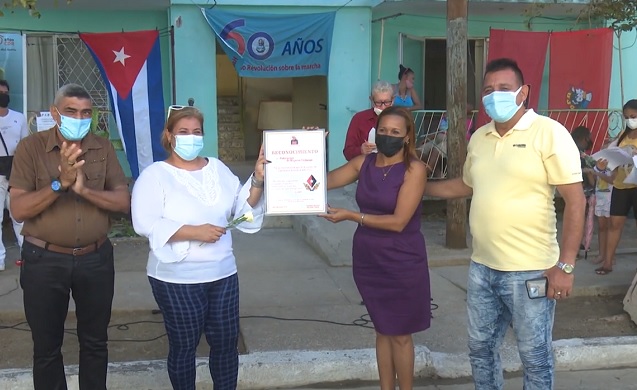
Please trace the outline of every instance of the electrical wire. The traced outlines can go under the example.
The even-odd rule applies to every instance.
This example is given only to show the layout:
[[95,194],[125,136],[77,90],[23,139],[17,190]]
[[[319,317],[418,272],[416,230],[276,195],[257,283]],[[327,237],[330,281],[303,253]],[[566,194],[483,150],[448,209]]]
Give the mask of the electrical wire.
[[[318,323],[332,325],[350,327],[359,327],[369,329],[374,329],[371,319],[367,313],[349,323],[326,320],[305,318],[288,318],[264,315],[254,315],[240,316],[240,319],[265,319],[279,321]],[[163,324],[165,321],[141,320],[131,322],[109,325],[108,329],[116,329],[120,331],[130,331],[131,327],[136,325],[159,324]],[[152,342],[160,339],[166,336],[165,331],[163,333],[155,337],[143,339],[113,339],[109,338],[108,342],[139,343]],[[0,330],[13,330],[27,332],[32,332],[29,328],[23,327],[29,324],[25,321],[11,325],[0,325]],[[77,336],[77,328],[65,328],[64,333]],[[432,302],[431,305],[431,311],[438,309],[438,305]],[[152,310],[151,314],[160,314],[160,310]]]

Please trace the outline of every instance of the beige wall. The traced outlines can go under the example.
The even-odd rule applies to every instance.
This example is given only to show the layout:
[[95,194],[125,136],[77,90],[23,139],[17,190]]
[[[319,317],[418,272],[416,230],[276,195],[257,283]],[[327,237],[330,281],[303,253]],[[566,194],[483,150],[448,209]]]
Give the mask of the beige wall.
[[262,134],[257,128],[259,108],[259,103],[264,100],[293,101],[293,124],[296,129],[305,126],[317,126],[327,128],[327,111],[321,109],[320,104],[327,104],[327,81],[326,77],[317,76],[318,77],[287,78],[241,78],[243,125],[246,159],[256,159],[260,147]]
[[257,125],[259,106],[260,101],[265,100],[275,100],[292,101],[293,82],[293,78],[242,78],[241,84],[242,88],[242,100],[243,124],[246,153],[246,159],[255,159],[258,154],[261,142],[262,133],[257,130]]
[[216,57],[217,79],[217,96],[238,96],[239,92],[239,78],[237,73],[228,56],[224,54],[218,54]]
[[327,128],[327,111],[320,108],[322,104],[327,105],[327,78],[323,76],[316,76],[312,77],[299,77],[293,79],[293,92],[292,96],[293,106],[293,123],[296,129],[304,126],[317,126],[323,128]]

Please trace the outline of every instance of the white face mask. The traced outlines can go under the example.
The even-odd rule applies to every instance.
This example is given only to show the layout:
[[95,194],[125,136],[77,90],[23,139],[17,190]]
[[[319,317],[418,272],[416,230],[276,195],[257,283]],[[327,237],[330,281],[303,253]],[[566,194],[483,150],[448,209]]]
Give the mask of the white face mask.
[[383,110],[377,107],[375,107],[373,108],[375,113],[377,114],[375,115],[380,115],[382,111]]
[[627,127],[631,129],[632,130],[637,129],[637,118],[628,118],[630,119],[626,119],[626,123]]

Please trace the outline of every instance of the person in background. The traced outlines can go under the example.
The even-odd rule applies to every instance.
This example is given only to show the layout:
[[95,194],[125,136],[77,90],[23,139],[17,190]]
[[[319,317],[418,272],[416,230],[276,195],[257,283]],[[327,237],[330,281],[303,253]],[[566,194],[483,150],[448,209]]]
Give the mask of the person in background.
[[[428,183],[424,194],[447,199],[472,197],[469,220],[473,243],[467,288],[469,355],[476,390],[503,390],[504,382],[499,349],[509,327],[513,327],[524,372],[524,390],[545,390],[554,388],[554,360],[552,342],[555,301],[569,297],[572,290],[574,265],[583,232],[585,201],[581,183],[582,179],[578,149],[567,130],[560,123],[524,107],[529,88],[517,63],[506,57],[488,62],[483,80],[482,103],[492,121],[476,130],[469,143],[462,177]],[[564,200],[563,225],[560,246],[557,240],[557,219],[554,200],[556,188]],[[526,283],[535,280],[535,290]],[[533,292],[546,291],[532,299]]]
[[[632,165],[624,166],[620,166],[611,171],[607,169],[608,161],[604,159],[598,160],[594,169],[599,173],[613,178],[613,189],[611,193],[610,218],[607,236],[606,248],[603,258],[602,266],[594,271],[599,275],[605,275],[612,272],[615,257],[615,253],[620,240],[626,219],[632,209],[635,216],[637,219],[637,185],[623,183],[626,178],[634,168]],[[627,102],[623,108],[623,112],[626,123],[626,127],[623,133],[619,137],[617,141],[617,146],[620,147],[631,145],[637,148],[637,98]]]
[[414,348],[412,334],[429,328],[431,317],[429,276],[425,241],[420,229],[420,221],[423,192],[427,181],[426,166],[415,156],[414,149],[415,135],[413,118],[408,111],[399,107],[389,107],[380,114],[376,128],[376,143],[379,153],[357,156],[341,167],[329,172],[327,180],[328,190],[342,187],[358,180],[356,199],[361,212],[328,207],[328,213],[320,216],[334,223],[349,220],[359,224],[353,239],[353,277],[376,330],[376,352],[381,390],[394,390],[397,379],[400,390],[413,390]]
[[595,176],[589,171],[584,171],[585,168],[593,168],[595,164],[595,160],[587,154],[587,151],[591,149],[593,145],[593,143],[590,130],[584,126],[578,126],[571,132],[571,136],[578,148],[580,153],[580,165],[583,171],[583,183],[584,191],[586,196],[593,195],[595,186]]
[[412,69],[404,67],[401,63],[399,67],[399,72],[398,77],[399,83],[393,84],[394,98],[394,105],[404,107],[410,111],[419,110],[423,109],[423,106],[417,93],[414,88],[415,73]]
[[375,127],[379,114],[388,107],[392,106],[394,102],[392,85],[386,81],[378,81],[373,85],[369,99],[372,105],[372,108],[361,111],[355,114],[351,120],[347,133],[343,153],[348,162],[358,155],[368,155],[376,150],[376,146],[373,139],[375,136]]
[[93,110],[91,96],[82,86],[68,83],[57,91],[50,112],[56,124],[53,128],[33,134],[22,140],[16,149],[10,180],[11,212],[16,219],[24,221],[20,284],[22,288],[25,313],[33,338],[33,380],[35,390],[67,390],[62,350],[70,294],[74,298],[79,346],[79,390],[105,390],[108,360],[108,329],[114,292],[114,266],[113,247],[107,236],[110,230],[110,216],[112,212],[129,213],[130,197],[128,183],[111,142],[90,132]]
[[209,370],[216,390],[233,390],[237,387],[238,364],[239,308],[239,284],[230,228],[234,227],[246,233],[254,233],[260,230],[263,219],[264,156],[262,148],[253,173],[243,186],[227,166],[214,157],[198,157],[203,147],[204,117],[195,107],[171,106],[161,142],[170,155],[165,161],[155,162],[142,172],[135,184],[132,196],[132,220],[135,232],[149,239],[150,248],[147,266],[147,273],[154,297],[163,315],[169,346],[167,368],[172,387],[177,390],[194,390],[196,378],[195,353],[203,332],[210,347]]
[[[585,172],[592,174],[596,177],[595,194],[595,216],[597,217],[598,225],[598,245],[599,253],[597,258],[592,263],[597,264],[604,263],[604,256],[606,252],[606,248],[609,224],[610,224],[610,209],[612,189],[613,177],[599,172],[593,168],[586,168]],[[611,142],[607,147],[614,144],[616,142]]]
[[[428,168],[428,172],[431,178],[440,178],[444,177],[444,160],[447,156],[447,142],[448,122],[446,113],[443,113],[436,133],[425,135],[423,143],[416,147],[416,153],[424,163],[425,162]],[[475,130],[473,118],[473,106],[467,102],[466,119],[466,139],[468,141]]]
[[596,198],[595,197],[595,185],[596,181],[592,169],[595,164],[595,160],[586,153],[593,147],[590,130],[584,126],[578,126],[571,132],[571,136],[578,148],[580,153],[580,162],[583,178],[582,186],[587,203],[585,213],[585,221],[584,232],[580,249],[585,253],[584,258],[586,259],[589,251],[594,229],[594,215]]
[[[4,159],[2,166],[5,172],[0,172],[0,234],[4,215],[4,208],[10,209],[9,182],[9,175],[13,157],[18,144],[21,140],[29,135],[27,120],[23,114],[8,108],[10,101],[10,88],[9,83],[5,80],[0,80],[0,159]],[[23,237],[21,233],[23,225],[22,221],[17,221],[9,211],[14,233],[21,251],[23,241]],[[0,235],[0,271],[4,271],[6,266],[6,249]]]

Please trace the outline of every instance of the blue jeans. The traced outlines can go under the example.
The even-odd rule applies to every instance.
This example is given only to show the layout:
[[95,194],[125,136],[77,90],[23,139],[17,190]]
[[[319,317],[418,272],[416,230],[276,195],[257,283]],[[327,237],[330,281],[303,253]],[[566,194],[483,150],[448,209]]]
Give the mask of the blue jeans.
[[502,390],[504,383],[499,350],[507,330],[512,323],[524,372],[524,390],[552,390],[554,385],[554,364],[552,346],[552,330],[554,317],[555,301],[546,298],[532,299],[528,297],[525,281],[542,276],[544,271],[505,272],[495,270],[471,261],[469,272],[467,293],[469,346],[471,364],[476,390]]

